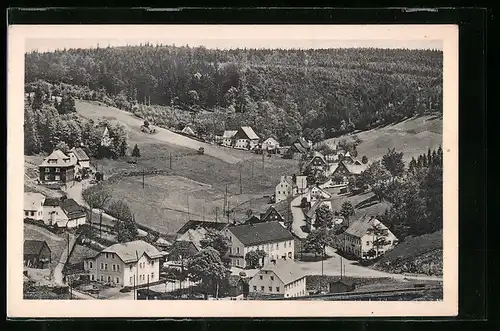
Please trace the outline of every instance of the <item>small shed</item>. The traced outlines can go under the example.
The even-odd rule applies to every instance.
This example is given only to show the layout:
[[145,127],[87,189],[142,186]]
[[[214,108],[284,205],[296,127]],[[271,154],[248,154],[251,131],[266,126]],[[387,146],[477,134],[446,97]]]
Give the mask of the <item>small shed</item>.
[[345,279],[339,279],[341,280],[334,281],[329,283],[329,293],[337,293],[350,292],[354,290],[356,285],[353,281]]
[[24,264],[29,267],[43,269],[48,268],[51,261],[51,250],[46,241],[32,240],[24,240],[24,253],[23,251],[24,258]]

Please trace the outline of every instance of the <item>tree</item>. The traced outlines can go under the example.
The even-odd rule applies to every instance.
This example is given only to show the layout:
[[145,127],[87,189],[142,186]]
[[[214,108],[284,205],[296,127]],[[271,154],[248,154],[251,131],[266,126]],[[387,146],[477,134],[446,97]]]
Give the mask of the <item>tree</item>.
[[323,141],[325,137],[324,132],[322,128],[317,128],[317,129],[313,131],[311,138],[311,139],[314,144],[318,144],[319,142]]
[[341,214],[348,222],[349,224],[349,218],[350,216],[354,216],[355,212],[354,208],[351,202],[349,201],[344,201],[342,204],[340,212],[340,216]]
[[381,181],[386,181],[391,178],[391,174],[386,168],[381,165],[380,161],[375,161],[370,164],[366,170],[362,172],[360,176],[364,177],[363,178],[362,180],[369,185],[373,187],[374,184]]
[[364,164],[368,163],[368,158],[365,156],[363,156],[361,162]]
[[246,267],[249,269],[260,269],[261,267],[261,263],[262,259],[266,256],[266,253],[262,250],[257,250],[253,251],[249,251],[245,256]]
[[108,202],[111,198],[111,195],[107,189],[101,184],[97,184],[86,189],[82,193],[82,197],[84,201],[90,209],[90,218],[89,222],[92,226],[92,221],[93,209],[103,209]]
[[316,256],[321,253],[324,257],[325,247],[333,244],[334,234],[332,230],[325,227],[320,227],[322,228],[317,228],[312,231],[306,238],[303,245],[305,250],[314,253]]
[[132,219],[121,221],[123,220],[117,219],[114,220],[114,230],[116,234],[116,240],[121,243],[129,242],[137,239],[138,233],[138,229],[136,221],[134,216],[132,216]]
[[76,112],[75,102],[72,96],[67,93],[62,96],[61,101],[56,109],[58,110],[59,114],[68,114]]
[[144,120],[143,126],[147,128],[149,128],[149,127],[150,124],[148,120]]
[[37,121],[37,117],[29,104],[25,104],[24,111],[24,148],[25,154],[30,155],[39,153],[41,150],[41,143],[40,138],[38,134]]
[[221,259],[225,257],[229,251],[230,246],[230,242],[228,238],[221,232],[213,229],[208,229],[206,233],[204,238],[200,242],[202,248],[212,247],[219,252]]
[[315,225],[316,228],[325,227],[329,228],[332,226],[333,218],[333,213],[331,209],[325,204],[323,204],[317,208],[315,214],[316,214]]
[[137,145],[138,144],[136,144],[133,149],[131,156],[135,157],[136,161],[136,164],[138,159],[141,155],[140,150]]
[[190,279],[196,282],[201,282],[201,286],[205,289],[205,295],[207,299],[209,292],[213,291],[215,297],[218,297],[218,289],[221,282],[227,278],[227,270],[220,258],[219,252],[211,247],[207,247],[190,258],[187,263],[187,270]]
[[382,159],[382,163],[387,170],[393,175],[391,176],[398,177],[403,175],[405,166],[402,159],[403,157],[403,152],[396,152],[395,149],[389,149],[387,153],[387,154],[384,155]]
[[373,224],[368,230],[367,234],[372,235],[373,237],[373,244],[375,247],[375,256],[379,256],[379,249],[386,244],[386,238],[388,234],[388,229],[384,228],[381,224]]
[[130,221],[133,219],[133,215],[130,209],[130,208],[126,202],[122,200],[113,200],[109,205],[107,209],[107,213],[112,216],[122,221]]
[[59,141],[55,147],[55,149],[57,149],[61,151],[66,154],[68,153],[70,149],[68,145],[63,141]]

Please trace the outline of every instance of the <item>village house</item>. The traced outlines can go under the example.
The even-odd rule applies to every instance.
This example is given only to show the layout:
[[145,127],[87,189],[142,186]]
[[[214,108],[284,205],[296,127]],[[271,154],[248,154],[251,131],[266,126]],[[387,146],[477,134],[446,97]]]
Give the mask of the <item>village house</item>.
[[326,171],[328,168],[328,164],[324,157],[320,152],[314,151],[311,157],[304,165],[302,171],[303,172],[314,170]]
[[181,133],[186,134],[184,135],[194,136],[196,135],[193,129],[189,126],[185,126],[182,130]]
[[40,193],[30,192],[24,192],[24,202],[23,200],[24,207],[24,218],[27,218],[40,221],[43,221],[43,207],[45,199],[44,195]]
[[250,292],[255,292],[265,294],[281,294],[286,298],[306,296],[308,294],[306,290],[306,275],[293,260],[277,260],[266,263],[249,281],[249,288]]
[[347,184],[349,177],[353,175],[356,176],[360,175],[364,171],[368,168],[368,164],[359,164],[353,163],[351,164],[341,161],[332,165],[331,165],[327,173],[327,176],[331,177],[333,181],[333,184]]
[[307,228],[310,232],[316,229],[316,210],[320,207],[324,205],[326,205],[331,211],[332,209],[331,201],[320,198],[316,200],[315,201],[315,202],[311,204],[311,206],[309,209],[305,208],[307,211],[304,213],[306,225]]
[[307,201],[313,204],[319,199],[323,199],[323,200],[327,199],[331,199],[332,195],[317,185],[316,186],[312,186],[304,197],[305,197]]
[[190,220],[184,224],[177,232],[177,238],[179,238],[184,234],[190,230],[196,230],[202,228],[206,230],[211,229],[218,231],[223,231],[228,225],[228,223],[222,222],[205,221],[195,220]]
[[273,221],[285,223],[285,220],[282,215],[278,212],[274,206],[270,206],[266,211],[266,212],[261,214],[260,217],[261,222],[271,222]]
[[60,150],[54,150],[49,156],[45,158],[39,166],[39,178],[40,182],[45,183],[65,183],[70,182],[74,180],[75,168],[75,163],[72,162],[70,157],[66,155]]
[[173,268],[180,270],[185,269],[187,261],[191,257],[197,254],[201,250],[200,246],[191,241],[185,240],[177,240],[167,249],[167,256],[165,266]]
[[222,137],[222,145],[228,147],[229,147],[233,146],[234,142],[234,136],[236,135],[237,131],[238,130],[225,130]]
[[297,185],[292,176],[281,176],[281,179],[275,189],[275,203],[279,203],[280,201],[284,201],[288,199],[290,197],[292,197],[297,194]]
[[312,147],[312,143],[307,141],[304,138],[300,137],[298,137],[287,150],[284,154],[285,159],[286,158],[297,159],[302,159],[303,155],[307,153]]
[[103,250],[93,257],[85,259],[84,266],[85,271],[90,275],[90,280],[119,287],[130,287],[158,282],[160,273],[160,259],[162,255],[153,245],[141,240],[115,244]]
[[344,279],[340,279],[332,282],[329,282],[328,287],[328,292],[331,293],[341,293],[350,292],[355,290],[356,285],[352,280]]
[[246,149],[250,150],[257,146],[259,142],[259,138],[251,127],[246,126],[242,126],[236,133],[232,138],[236,141],[235,142],[234,148],[241,149]]
[[369,217],[365,215],[351,224],[343,234],[344,240],[343,250],[361,259],[368,259],[375,258],[394,248],[398,243],[398,239],[386,226],[374,217]]
[[81,206],[73,199],[69,199],[65,197],[57,198],[46,197],[43,206],[43,220],[46,225],[55,226],[62,228],[76,228],[86,223],[87,215],[85,208]]
[[73,163],[75,164],[75,170],[76,172],[90,169],[90,159],[89,157],[84,150],[80,147],[73,147],[68,153],[68,155]]
[[295,178],[296,179],[297,191],[298,194],[303,194],[306,190],[308,186],[307,177],[307,176],[300,175],[296,175]]
[[107,125],[102,125],[98,127],[98,131],[101,138],[100,146],[108,147],[111,145],[112,141]]
[[262,148],[263,150],[272,151],[276,151],[280,146],[279,142],[275,139],[271,137],[267,139],[262,143]]
[[249,251],[263,250],[267,256],[263,258],[262,265],[269,261],[283,259],[290,260],[294,260],[294,238],[291,233],[277,222],[266,222],[254,224],[230,226],[225,231],[226,236],[229,238],[231,245],[230,257],[232,266],[243,268],[246,266],[245,256]]
[[46,241],[32,240],[25,240],[23,250],[24,261],[24,265],[28,267],[33,268],[43,269],[48,268],[51,261],[51,250]]

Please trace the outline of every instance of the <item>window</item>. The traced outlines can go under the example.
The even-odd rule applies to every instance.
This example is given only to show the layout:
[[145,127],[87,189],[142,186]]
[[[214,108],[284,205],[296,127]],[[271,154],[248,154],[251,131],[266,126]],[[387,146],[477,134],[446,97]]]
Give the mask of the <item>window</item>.
[[269,292],[272,292],[272,286],[269,286]]
[[152,272],[151,275],[151,279],[154,279],[154,272]]
[[119,284],[120,283],[119,278],[120,277],[116,277],[116,283]]
[[55,171],[56,173],[60,173],[60,168],[57,168],[56,166]]
[[240,266],[239,265],[239,259],[236,259],[236,265]]
[[280,286],[276,287],[276,292],[280,292],[280,287],[278,287]]
[[91,274],[91,281],[94,281],[95,279],[94,274]]
[[100,277],[101,282],[102,281],[104,281],[104,277],[102,274]]
[[116,271],[116,267],[113,263],[112,268],[113,269],[111,270]]
[[49,179],[49,175],[45,175],[45,177],[44,177],[47,182]]
[[239,255],[240,251],[239,247],[237,247],[237,248],[237,252]]
[[129,280],[129,284],[132,285],[133,283],[133,277],[130,277]]
[[288,257],[291,258],[292,258],[292,252],[288,252]]
[[261,286],[261,291],[264,291],[264,286]]
[[277,250],[279,248],[279,244],[277,242],[276,247]]
[[105,263],[105,268],[103,269],[108,270],[108,265],[109,264]]
[[274,279],[274,276],[270,276],[270,278],[273,282]]
[[31,211],[31,216],[34,216],[34,211]]
[[56,181],[60,180],[60,176],[59,175],[55,175],[55,179]]
[[25,211],[25,216],[29,216],[29,212],[27,211]]
[[253,288],[254,291],[257,291],[257,286],[254,285]]
[[263,280],[263,276],[261,274],[259,277],[260,280]]
[[101,261],[100,265],[100,269],[103,270],[104,269],[104,265]]
[[366,241],[366,245],[369,245],[370,243],[370,241]]
[[107,280],[109,281],[107,282],[111,282],[111,276],[108,276]]
[[120,265],[116,265],[117,270],[119,273],[120,269]]
[[90,260],[89,263],[89,268],[93,268],[93,264]]

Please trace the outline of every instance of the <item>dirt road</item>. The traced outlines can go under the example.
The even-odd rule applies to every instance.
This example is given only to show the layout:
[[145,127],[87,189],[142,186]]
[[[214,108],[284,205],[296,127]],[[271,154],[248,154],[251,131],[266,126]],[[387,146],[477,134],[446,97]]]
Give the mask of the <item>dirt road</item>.
[[74,246],[75,246],[78,237],[70,233],[69,234],[69,243],[67,248],[62,251],[59,261],[53,272],[52,277],[55,283],[60,286],[65,285],[63,278],[63,273],[64,267],[67,262],[69,257],[68,253],[72,251]]
[[292,227],[292,231],[295,235],[301,239],[303,239],[307,237],[307,233],[302,230],[302,227],[306,225],[305,219],[305,215],[300,207],[301,198],[307,194],[307,190],[306,192],[294,198],[291,202],[290,206],[292,214],[293,220]]

